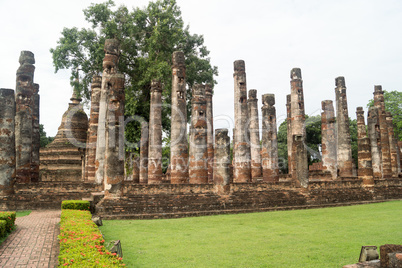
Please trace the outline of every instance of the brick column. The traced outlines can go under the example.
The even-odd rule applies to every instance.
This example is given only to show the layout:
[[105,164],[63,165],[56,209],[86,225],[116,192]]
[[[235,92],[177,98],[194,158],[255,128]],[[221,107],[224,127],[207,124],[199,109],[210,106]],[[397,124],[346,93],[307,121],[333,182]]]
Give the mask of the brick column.
[[337,175],[337,160],[336,143],[335,120],[335,116],[333,104],[332,100],[326,100],[321,102],[322,106],[321,120],[322,124],[321,128],[322,140],[322,164],[324,169],[328,170],[331,174],[332,179],[336,179]]
[[15,169],[16,171],[15,161],[16,157],[15,144],[15,98],[14,90],[10,89],[0,88],[0,196],[6,196],[11,194],[14,192],[13,187],[15,180]]
[[91,91],[91,106],[89,123],[86,153],[86,161],[85,176],[85,180],[89,182],[95,182],[95,167],[96,147],[98,126],[99,112],[99,106],[102,78],[101,76],[95,76],[92,78]]
[[249,92],[248,102],[249,124],[250,150],[251,158],[251,174],[252,178],[257,178],[262,177],[261,154],[261,148],[259,132],[259,126],[258,107],[257,90],[251,89]]
[[213,174],[214,152],[214,140],[213,113],[213,96],[212,87],[210,84],[206,84],[205,86],[206,102],[206,109],[207,127],[207,131],[208,163],[208,182],[211,183],[213,182]]
[[292,161],[292,128],[291,121],[292,123],[291,116],[291,95],[289,94],[287,96],[286,94],[286,99],[287,119],[287,143],[288,163],[288,174],[291,174],[292,172],[292,165],[291,167]]
[[149,128],[148,167],[148,184],[160,184],[162,181],[162,91],[160,81],[154,80],[151,85],[150,115]]
[[16,181],[22,183],[30,183],[32,174],[31,173],[33,134],[33,124],[34,96],[35,87],[33,83],[34,77],[34,72],[35,68],[33,64],[35,63],[34,54],[28,51],[22,51],[19,60],[20,66],[17,71],[16,88],[15,96],[16,100],[15,133],[16,159]]
[[392,173],[391,158],[389,140],[388,126],[386,121],[386,117],[384,97],[381,85],[376,85],[374,92],[374,106],[378,108],[379,124],[380,132],[381,154],[382,166],[383,178],[388,178],[392,177]]
[[371,148],[370,139],[367,137],[365,121],[364,120],[364,112],[362,107],[357,107],[356,113],[357,119],[357,124],[358,146],[358,177],[363,180],[363,186],[374,186],[374,181],[372,165],[372,161]]
[[368,136],[370,140],[371,147],[372,163],[373,174],[374,178],[383,178],[382,174],[382,170],[381,157],[382,159],[381,150],[380,133],[378,113],[378,108],[374,106],[369,108],[368,117],[367,130],[368,128]]
[[139,183],[147,184],[148,182],[148,160],[149,154],[148,156],[149,144],[149,129],[148,122],[144,121],[142,122],[141,123],[141,130],[140,151],[139,172]]
[[180,51],[173,52],[172,61],[172,103],[171,112],[172,110],[171,121],[171,181],[172,184],[188,183],[188,152],[187,129],[187,116],[186,95],[185,62],[184,53]]
[[291,117],[292,139],[292,155],[291,159],[292,161],[291,168],[292,166],[292,179],[303,187],[308,187],[308,170],[307,151],[305,147],[305,112],[304,103],[303,88],[301,72],[300,68],[293,68],[290,75],[291,81]]
[[190,131],[190,142],[189,165],[189,182],[193,184],[204,184],[208,183],[208,161],[207,138],[206,104],[205,93],[205,87],[200,84],[194,84],[192,91],[192,111]]
[[335,91],[336,95],[337,115],[336,123],[337,129],[337,153],[338,175],[340,177],[353,177],[353,164],[351,146],[351,141],[349,125],[350,124],[349,120],[347,102],[345,81],[344,77],[336,77],[336,86]]
[[278,153],[277,136],[276,119],[275,98],[275,94],[263,94],[262,97],[262,137],[262,148],[261,152],[262,158],[263,180],[269,182],[274,182],[279,181]]
[[402,162],[402,141],[398,141],[399,158],[400,162],[399,168],[399,172],[401,172]]
[[40,105],[39,84],[33,84],[34,89],[32,99],[33,103],[32,110],[32,141],[31,164],[31,182],[39,182],[39,174],[40,158],[39,154],[40,148],[40,121],[39,123],[40,117]]
[[124,88],[125,78],[124,74],[117,73],[112,75],[109,82],[111,86],[109,89],[107,98],[108,100],[108,105],[106,115],[106,128],[107,126],[106,137],[105,164],[105,178],[104,183],[105,195],[119,196],[123,194],[121,189],[124,179],[124,155],[125,157],[124,148],[124,113],[125,93]]
[[238,60],[234,62],[234,103],[235,129],[234,138],[235,136],[234,145],[234,173],[233,182],[238,183],[251,182],[251,161],[248,133],[247,124],[248,118],[247,95],[245,64],[243,60]]
[[228,129],[216,129],[215,134],[215,147],[213,181],[217,190],[220,194],[229,192],[230,185],[230,168],[229,170],[230,162],[230,138],[228,135]]
[[99,104],[98,131],[97,129],[96,159],[95,160],[95,182],[98,184],[102,184],[104,180],[104,176],[105,166],[104,166],[106,147],[106,135],[107,131],[106,120],[109,98],[108,100],[109,92],[111,89],[111,79],[113,75],[117,73],[117,70],[120,52],[119,51],[119,44],[118,40],[114,39],[106,39],[104,48],[105,56],[103,60],[103,67],[102,80]]
[[399,161],[397,152],[398,150],[397,145],[397,141],[395,137],[393,122],[392,114],[390,112],[386,112],[386,120],[388,128],[388,134],[390,150],[391,162],[392,176],[394,177],[398,177],[399,172],[398,167],[398,161]]

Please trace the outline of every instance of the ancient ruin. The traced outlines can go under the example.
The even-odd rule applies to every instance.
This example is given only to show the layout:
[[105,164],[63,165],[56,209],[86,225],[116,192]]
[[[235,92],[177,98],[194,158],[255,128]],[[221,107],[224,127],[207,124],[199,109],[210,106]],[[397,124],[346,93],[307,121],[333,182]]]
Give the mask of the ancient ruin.
[[262,177],[261,154],[260,133],[259,127],[258,106],[257,91],[256,89],[249,90],[248,103],[249,125],[250,148],[251,162],[251,178],[258,178]]
[[337,154],[338,176],[343,177],[353,177],[353,166],[351,144],[350,132],[349,127],[349,119],[347,103],[345,81],[344,77],[337,77],[335,80],[336,105],[337,107],[336,111],[337,117],[336,123],[337,135]]
[[245,63],[241,60],[234,61],[234,110],[233,153],[227,129],[213,129],[212,85],[193,84],[191,101],[192,113],[188,123],[187,116],[186,60],[182,51],[174,52],[172,58],[172,73],[170,166],[165,173],[162,164],[163,133],[162,124],[162,89],[164,81],[153,80],[150,86],[150,107],[149,120],[141,120],[141,139],[138,154],[124,152],[124,129],[125,77],[117,69],[120,53],[118,40],[108,39],[105,44],[102,76],[95,76],[92,81],[90,119],[86,116],[80,99],[74,92],[67,110],[64,114],[55,140],[41,151],[38,163],[39,86],[33,83],[34,59],[32,52],[22,51],[17,76],[16,91],[0,88],[0,209],[59,208],[62,199],[90,199],[96,213],[106,218],[141,218],[176,217],[314,207],[398,199],[402,197],[402,184],[400,151],[402,143],[397,141],[393,132],[392,115],[385,112],[383,92],[380,86],[375,86],[374,107],[369,108],[366,128],[363,108],[357,107],[358,147],[357,176],[353,172],[345,81],[343,77],[336,78],[336,118],[333,103],[330,99],[322,102],[321,124],[322,144],[321,161],[308,167],[303,83],[300,68],[293,68],[290,75],[291,93],[286,99],[287,117],[288,175],[279,172],[276,108],[280,104],[276,103],[274,94],[261,94],[262,131],[259,135],[257,90],[250,90],[247,98]]
[[162,102],[161,98],[162,92],[161,86],[159,81],[154,80],[151,85],[150,115],[149,128],[148,156],[148,173],[147,178],[148,184],[158,184],[162,182],[162,113]]
[[245,63],[242,59],[234,62],[234,72],[233,76],[234,78],[234,118],[235,122],[234,137],[234,162],[233,167],[234,171],[233,182],[251,182],[251,161],[248,131],[248,116],[247,93]]
[[189,183],[194,184],[203,184],[208,183],[208,158],[207,135],[206,105],[205,92],[205,86],[198,84],[194,84],[192,91],[192,113],[190,131],[190,141],[189,164]]
[[173,62],[172,69],[172,100],[171,130],[171,159],[170,163],[171,167],[171,183],[177,184],[188,183],[188,151],[187,130],[186,126],[187,122],[186,93],[185,66],[184,52],[178,51],[173,53],[172,62]]
[[276,115],[275,102],[275,98],[274,94],[264,94],[262,97],[262,101],[263,105],[261,109],[262,109],[262,147],[261,154],[262,158],[263,180],[267,182],[274,182],[279,181],[278,153],[277,136]]

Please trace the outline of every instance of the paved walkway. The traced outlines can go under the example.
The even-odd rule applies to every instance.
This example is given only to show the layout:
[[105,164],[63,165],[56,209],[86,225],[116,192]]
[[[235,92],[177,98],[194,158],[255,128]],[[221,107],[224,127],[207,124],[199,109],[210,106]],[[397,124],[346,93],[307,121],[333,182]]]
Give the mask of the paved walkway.
[[61,212],[60,210],[58,211],[33,211],[27,216],[16,218],[16,230],[4,241],[0,247],[0,267],[56,267],[58,262],[59,246],[57,239],[57,235],[59,234],[59,224]]

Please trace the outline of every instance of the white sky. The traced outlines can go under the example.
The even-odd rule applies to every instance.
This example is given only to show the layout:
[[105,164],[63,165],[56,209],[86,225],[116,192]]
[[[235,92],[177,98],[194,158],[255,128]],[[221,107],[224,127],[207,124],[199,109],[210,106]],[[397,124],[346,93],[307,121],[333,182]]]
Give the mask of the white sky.
[[[294,66],[302,69],[306,114],[313,115],[319,114],[322,100],[334,100],[335,77],[344,76],[346,80],[349,116],[355,118],[356,107],[361,106],[366,110],[366,104],[373,95],[374,85],[381,84],[385,90],[401,90],[402,80],[402,36],[401,32],[402,20],[402,1],[394,0],[340,0],[334,1],[312,0],[251,0],[247,1],[229,0],[177,0],[185,23],[190,25],[190,32],[204,35],[206,45],[211,52],[211,62],[219,68],[218,84],[215,88],[214,103],[215,128],[224,127],[233,129],[233,61],[242,59],[246,61],[247,84],[248,89],[258,89],[259,107],[261,107],[261,94],[275,93],[278,124],[286,117],[286,96],[290,91],[290,71]],[[1,38],[0,47],[2,61],[0,67],[0,88],[15,88],[15,78],[20,50],[31,50],[35,55],[36,62],[35,83],[40,84],[41,106],[40,122],[44,124],[47,135],[54,136],[61,121],[62,115],[67,109],[72,90],[69,84],[69,71],[60,71],[55,74],[49,49],[55,47],[64,27],[87,27],[82,10],[91,4],[105,1],[83,0],[75,1],[35,0],[0,0],[0,34]],[[131,1],[115,0],[117,5],[124,4],[129,7],[147,5],[148,1],[143,0]]]

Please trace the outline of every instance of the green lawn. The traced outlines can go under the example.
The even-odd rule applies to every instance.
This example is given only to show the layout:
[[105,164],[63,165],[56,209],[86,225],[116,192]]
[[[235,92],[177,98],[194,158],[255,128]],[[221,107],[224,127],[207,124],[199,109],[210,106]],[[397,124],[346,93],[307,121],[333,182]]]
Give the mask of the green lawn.
[[159,220],[113,220],[103,221],[104,225],[101,230],[107,241],[121,239],[125,264],[129,267],[321,267],[338,267],[357,262],[362,245],[402,244],[402,200],[384,203],[333,208],[242,214]]

